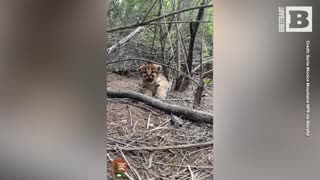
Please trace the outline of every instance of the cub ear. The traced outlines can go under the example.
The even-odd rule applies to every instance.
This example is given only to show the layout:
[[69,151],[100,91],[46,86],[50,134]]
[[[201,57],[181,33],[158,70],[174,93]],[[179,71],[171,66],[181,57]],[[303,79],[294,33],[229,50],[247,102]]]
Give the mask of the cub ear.
[[138,69],[140,72],[144,66],[144,64],[141,64]]
[[157,69],[159,73],[162,69],[162,66],[160,65],[159,66],[158,64]]

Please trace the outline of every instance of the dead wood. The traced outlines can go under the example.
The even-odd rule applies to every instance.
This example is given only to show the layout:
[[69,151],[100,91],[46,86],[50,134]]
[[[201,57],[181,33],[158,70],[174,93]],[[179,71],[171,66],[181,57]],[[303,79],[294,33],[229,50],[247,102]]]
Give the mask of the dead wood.
[[178,117],[172,114],[171,113],[171,117],[170,121],[173,125],[182,126],[183,125],[183,121]]
[[176,14],[192,10],[202,8],[208,8],[213,7],[212,3],[211,5],[203,5],[195,7],[188,8],[184,9],[174,12],[164,15],[158,17],[144,22],[139,22],[132,24],[126,25],[121,27],[117,27],[110,29],[107,30],[107,32],[112,32],[116,31],[121,30],[132,28],[138,27],[140,26],[144,26],[156,21],[160,20],[166,17],[175,15]]
[[[180,145],[172,146],[168,146],[152,147],[141,147],[125,148],[120,148],[121,151],[139,151],[144,150],[151,151],[162,150],[177,149],[192,148],[197,147],[212,146],[213,144],[213,142],[203,142],[205,143],[190,144]],[[110,151],[113,150],[118,150],[116,149],[120,147],[119,146],[116,148],[108,148],[106,149]]]
[[144,27],[139,27],[127,36],[111,47],[107,49],[108,54],[109,54],[116,49],[116,48],[130,40],[134,35],[143,30],[144,30]]
[[213,166],[197,166],[183,165],[170,164],[162,163],[154,162],[154,164],[158,164],[168,166],[181,167],[188,168],[188,166],[192,168],[201,169],[213,169]]
[[169,114],[173,114],[180,117],[181,116],[186,119],[193,121],[204,122],[204,123],[213,124],[213,115],[210,113],[198,110],[188,108],[170,104],[166,103],[163,102],[157,99],[144,95],[143,94],[131,91],[115,91],[107,90],[107,96],[110,98],[130,98],[144,103],[152,107],[160,110],[165,112]]

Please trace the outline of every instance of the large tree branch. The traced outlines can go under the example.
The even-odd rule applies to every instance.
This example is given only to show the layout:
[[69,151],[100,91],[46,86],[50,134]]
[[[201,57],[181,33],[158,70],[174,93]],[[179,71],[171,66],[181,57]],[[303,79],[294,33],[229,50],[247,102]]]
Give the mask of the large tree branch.
[[[202,65],[209,63],[210,63],[214,62],[212,61],[212,57],[208,57],[210,58],[203,59]],[[196,67],[194,68],[192,72],[193,74],[198,70],[201,68],[201,63]]]
[[119,46],[125,43],[130,40],[133,36],[144,29],[144,27],[139,27],[127,36],[114,45],[107,49],[107,53],[109,54]]
[[213,23],[213,21],[172,21],[168,22],[157,22],[148,24],[148,25],[152,25],[167,24],[172,24],[187,23]]
[[213,115],[210,113],[184,107],[165,103],[157,99],[144,95],[140,93],[129,91],[115,91],[107,90],[107,97],[112,98],[130,98],[144,103],[150,106],[165,112],[169,114],[173,114],[179,116],[181,116],[192,121],[205,122],[203,123],[213,124]]
[[204,5],[188,8],[184,9],[174,12],[164,15],[158,17],[150,20],[148,21],[143,22],[139,22],[132,24],[127,25],[119,27],[112,28],[107,30],[107,32],[112,32],[120,30],[128,29],[137,27],[142,26],[148,25],[148,24],[159,20],[166,17],[175,15],[176,14],[192,10],[202,8],[206,8],[213,7],[212,3],[211,5]]

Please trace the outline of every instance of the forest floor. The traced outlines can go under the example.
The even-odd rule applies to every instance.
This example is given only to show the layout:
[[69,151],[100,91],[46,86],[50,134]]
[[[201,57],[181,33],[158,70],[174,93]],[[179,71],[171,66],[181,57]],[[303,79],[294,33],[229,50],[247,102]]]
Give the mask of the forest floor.
[[[107,98],[107,136],[108,174],[108,179],[115,179],[111,167],[111,160],[120,157],[124,157],[129,164],[129,169],[127,173],[132,179],[141,179],[145,180],[170,179],[189,179],[193,176],[197,179],[213,179],[213,146],[205,143],[213,141],[213,126],[208,124],[192,122],[185,120],[179,125],[172,123],[171,116],[163,112],[139,102],[129,99],[117,99]],[[135,74],[121,75],[110,72],[107,76],[107,84],[108,90],[126,90],[139,92],[139,77]],[[164,102],[192,108],[193,87],[183,92],[171,91]],[[200,106],[200,110],[212,113],[213,109],[213,98],[208,95],[204,92],[204,97]],[[160,147],[160,149],[152,150],[138,149],[142,147]],[[194,145],[194,147],[179,147],[188,144]],[[212,92],[212,88],[208,87],[207,90]],[[127,148],[135,148],[132,150],[124,150]],[[131,179],[127,177],[123,179]]]

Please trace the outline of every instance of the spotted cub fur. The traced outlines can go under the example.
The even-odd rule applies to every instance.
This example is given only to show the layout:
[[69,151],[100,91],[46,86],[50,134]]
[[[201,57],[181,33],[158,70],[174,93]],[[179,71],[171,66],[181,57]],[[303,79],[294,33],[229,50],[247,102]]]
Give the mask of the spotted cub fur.
[[141,80],[142,90],[144,94],[150,96],[154,96],[159,99],[164,99],[166,98],[169,84],[167,78],[161,73],[162,67],[163,66],[152,63],[147,62],[141,65],[140,64],[139,71]]

